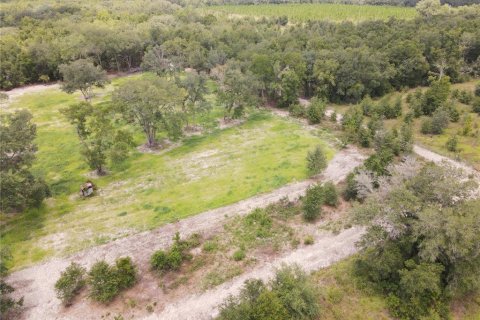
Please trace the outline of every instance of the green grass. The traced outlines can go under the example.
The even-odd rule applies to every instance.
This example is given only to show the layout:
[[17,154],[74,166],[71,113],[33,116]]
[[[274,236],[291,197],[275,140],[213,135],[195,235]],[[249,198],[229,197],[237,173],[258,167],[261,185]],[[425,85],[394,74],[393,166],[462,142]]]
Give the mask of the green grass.
[[355,22],[369,20],[388,20],[389,18],[406,19],[411,19],[416,17],[417,13],[414,8],[406,7],[382,6],[358,5],[328,4],[263,4],[261,5],[236,5],[214,6],[200,9],[204,11],[222,12],[229,14],[242,15],[260,17],[273,17],[286,16],[290,19],[296,21],[320,20],[343,21],[351,21]]
[[[333,156],[334,150],[328,146],[323,137],[304,129],[293,121],[279,118],[266,113],[255,112],[242,125],[223,130],[215,129],[206,135],[185,138],[182,144],[173,150],[159,155],[139,153],[135,150],[123,166],[110,169],[110,174],[93,180],[99,188],[98,196],[86,199],[78,198],[79,185],[86,180],[89,170],[79,154],[79,144],[73,128],[64,119],[58,110],[79,99],[78,95],[68,95],[55,89],[46,92],[24,96],[14,103],[9,110],[22,107],[31,110],[38,127],[38,137],[37,142],[39,150],[34,168],[35,173],[44,176],[55,194],[53,198],[47,200],[43,207],[13,216],[1,215],[2,244],[11,246],[14,258],[13,264],[15,268],[53,256],[69,253],[88,247],[108,242],[114,239],[146,230],[214,208],[230,204],[262,192],[270,191],[287,183],[307,177],[305,156],[317,143],[323,146],[329,159]],[[104,90],[99,91],[95,103],[108,101],[111,89],[124,79],[118,79]],[[222,113],[220,107],[216,107],[205,121],[210,123]],[[143,143],[143,136],[137,135],[138,144]]]
[[314,272],[311,276],[311,281],[319,287],[321,294],[320,307],[321,305],[321,315],[318,319],[325,320],[348,319],[385,320],[394,318],[389,316],[385,300],[382,296],[377,294],[366,288],[362,287],[358,280],[353,274],[354,262],[354,258],[349,258],[334,264],[327,268]]

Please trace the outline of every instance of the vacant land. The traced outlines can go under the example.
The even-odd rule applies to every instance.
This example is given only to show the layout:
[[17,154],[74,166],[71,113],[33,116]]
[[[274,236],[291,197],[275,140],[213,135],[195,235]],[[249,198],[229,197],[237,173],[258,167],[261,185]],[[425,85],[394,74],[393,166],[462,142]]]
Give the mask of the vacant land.
[[[100,189],[97,196],[84,200],[77,195],[80,184],[93,176],[80,157],[78,140],[73,129],[65,120],[59,110],[78,100],[78,96],[69,95],[55,89],[44,92],[26,95],[13,101],[7,110],[24,107],[30,110],[38,127],[38,157],[34,168],[52,187],[54,195],[42,208],[31,210],[22,215],[2,216],[2,242],[11,246],[14,253],[14,265],[19,266],[41,260],[47,256],[75,251],[89,246],[101,244],[117,238],[145,230],[210,209],[226,205],[307,177],[305,156],[317,143],[323,146],[330,159],[335,152],[316,133],[304,129],[294,122],[276,117],[264,112],[255,112],[242,124],[224,129],[212,128],[202,135],[189,137],[177,142],[170,150],[159,154],[134,152],[126,162],[118,167],[111,167],[109,175],[93,179]],[[116,79],[109,87],[98,92],[94,103],[108,103],[109,91],[125,79]],[[206,128],[212,127],[221,113],[220,107],[215,107],[204,122]],[[136,138],[138,144],[143,143],[143,138],[139,132]]]
[[[456,101],[455,104],[460,114],[459,122],[450,122],[448,126],[442,134],[434,135],[421,133],[421,123],[426,117],[422,116],[414,120],[414,139],[416,143],[438,153],[464,162],[480,171],[480,116],[472,111],[472,106]],[[399,96],[402,100],[402,115],[406,115],[410,111],[409,104],[406,102],[408,94],[412,94],[418,89],[411,89],[404,91],[391,93],[384,97],[379,99],[375,99],[375,101],[386,99],[393,103]],[[452,85],[452,91],[457,89],[472,92],[479,81],[480,80],[476,79],[471,81]],[[451,136],[456,136],[458,140],[458,150],[454,152],[447,151],[446,143]],[[331,104],[328,106],[339,114],[343,114],[354,105],[342,104]],[[397,119],[388,119],[384,121],[387,128],[400,128],[402,121],[402,116]],[[472,129],[470,134],[461,134],[465,123],[465,115],[469,115],[472,121],[471,125]],[[425,87],[418,88],[425,93]]]
[[201,10],[208,10],[224,12],[224,13],[260,17],[274,17],[287,16],[289,19],[297,21],[320,20],[343,21],[347,21],[388,20],[389,18],[406,19],[412,19],[416,17],[417,13],[414,8],[385,6],[350,5],[334,4],[283,4],[279,5],[273,4],[265,5],[232,5],[211,7]]

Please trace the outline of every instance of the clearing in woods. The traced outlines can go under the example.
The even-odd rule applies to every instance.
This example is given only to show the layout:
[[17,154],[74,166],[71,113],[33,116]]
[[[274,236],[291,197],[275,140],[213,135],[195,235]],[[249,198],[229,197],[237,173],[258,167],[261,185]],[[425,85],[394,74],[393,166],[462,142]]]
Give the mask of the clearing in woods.
[[323,20],[340,21],[349,21],[356,22],[370,20],[387,20],[391,18],[404,19],[414,19],[417,15],[415,8],[409,7],[380,6],[358,5],[327,4],[264,4],[260,5],[232,5],[205,7],[200,10],[205,11],[212,11],[245,16],[266,17],[278,17],[285,16],[294,21]]
[[[202,135],[189,137],[178,143],[177,147],[160,154],[144,153],[134,150],[124,165],[109,168],[110,174],[92,179],[99,188],[98,196],[82,200],[77,194],[80,184],[91,178],[90,171],[80,156],[78,140],[73,127],[68,124],[59,110],[81,99],[78,95],[68,95],[55,88],[46,91],[23,95],[12,99],[2,112],[25,107],[33,113],[38,132],[37,143],[39,149],[34,170],[36,174],[44,177],[55,195],[39,209],[32,209],[21,215],[3,215],[1,229],[2,243],[11,246],[14,256],[13,267],[17,268],[49,257],[70,253],[165,224],[211,209],[227,205],[263,192],[270,191],[288,183],[307,178],[305,155],[317,145],[321,144],[330,160],[336,151],[327,143],[328,134],[317,131],[306,130],[293,121],[282,119],[267,112],[255,112],[244,123],[222,130],[215,127],[223,109],[217,105],[201,124],[210,129]],[[104,90],[98,90],[93,104],[108,103],[111,90],[126,78],[117,78]],[[138,146],[145,140],[138,130],[135,139]],[[211,94],[212,103],[215,97]]]

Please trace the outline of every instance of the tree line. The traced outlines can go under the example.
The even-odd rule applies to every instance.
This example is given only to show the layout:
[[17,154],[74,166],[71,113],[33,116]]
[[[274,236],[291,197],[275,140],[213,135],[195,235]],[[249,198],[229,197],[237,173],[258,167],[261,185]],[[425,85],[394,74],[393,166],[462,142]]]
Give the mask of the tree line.
[[80,59],[88,59],[106,71],[124,71],[136,68],[166,72],[176,69],[190,68],[215,76],[218,70],[228,69],[225,84],[242,76],[250,86],[249,91],[258,91],[261,97],[277,101],[281,106],[287,106],[299,95],[317,95],[332,101],[357,102],[366,95],[381,96],[394,89],[426,84],[431,74],[446,74],[455,82],[464,80],[466,76],[479,76],[480,35],[479,8],[474,6],[446,12],[439,6],[421,8],[421,17],[411,21],[395,20],[385,21],[371,21],[355,24],[349,22],[335,23],[316,21],[295,25],[285,25],[277,19],[264,19],[257,21],[251,19],[233,20],[221,15],[202,14],[168,3],[154,10],[149,6],[128,8],[128,18],[125,7],[105,7],[93,1],[93,8],[75,4],[63,4],[72,8],[68,10],[58,5],[52,14],[24,14],[12,6],[5,6],[3,12],[4,34],[0,42],[1,48],[0,87],[6,89],[29,83],[61,79],[60,65]]

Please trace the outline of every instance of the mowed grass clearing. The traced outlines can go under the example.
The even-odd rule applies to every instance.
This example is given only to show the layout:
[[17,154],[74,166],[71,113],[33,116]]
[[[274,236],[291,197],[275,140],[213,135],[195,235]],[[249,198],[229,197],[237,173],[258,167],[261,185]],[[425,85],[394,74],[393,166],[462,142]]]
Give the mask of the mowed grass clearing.
[[[39,261],[47,257],[66,254],[149,229],[211,209],[230,204],[262,192],[267,192],[290,182],[307,178],[305,155],[318,144],[322,145],[330,160],[335,151],[327,144],[325,136],[306,130],[293,121],[277,117],[265,112],[258,111],[249,116],[243,124],[223,130],[215,129],[203,135],[185,138],[178,147],[161,154],[141,153],[135,150],[125,163],[119,167],[109,167],[110,175],[92,179],[100,189],[95,197],[82,200],[78,194],[80,184],[88,180],[89,169],[83,162],[79,152],[79,143],[73,127],[68,124],[58,110],[80,99],[78,95],[68,95],[56,89],[41,93],[26,95],[13,102],[9,109],[26,108],[33,112],[38,134],[37,142],[39,150],[33,171],[44,177],[51,186],[54,194],[42,208],[15,215],[2,215],[2,244],[11,246],[14,258],[13,264],[15,268]],[[126,79],[117,79],[104,90],[99,91],[94,103],[107,103],[111,89]],[[204,122],[210,123],[223,112],[217,105]],[[136,137],[138,144],[144,143],[143,136],[139,133]]]
[[417,13],[415,9],[410,7],[381,6],[359,5],[329,4],[263,4],[259,5],[236,5],[214,6],[200,9],[206,11],[215,11],[230,14],[260,17],[275,17],[286,16],[291,20],[304,22],[310,20],[350,21],[355,22],[370,20],[387,20],[391,18],[404,19],[412,19],[416,17]]

